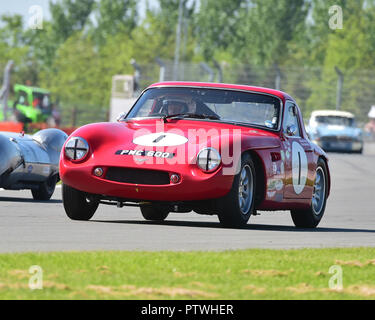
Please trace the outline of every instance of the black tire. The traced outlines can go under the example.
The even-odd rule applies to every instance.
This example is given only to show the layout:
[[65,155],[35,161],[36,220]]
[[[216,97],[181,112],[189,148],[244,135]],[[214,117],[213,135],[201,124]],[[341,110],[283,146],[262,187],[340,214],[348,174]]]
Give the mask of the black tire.
[[53,175],[48,178],[45,182],[41,183],[37,189],[33,189],[31,190],[32,194],[34,200],[43,201],[49,201],[52,196],[55,190],[56,184],[58,179],[58,175]]
[[[297,228],[316,228],[320,222],[324,214],[326,205],[328,190],[328,173],[327,166],[324,160],[320,158],[318,161],[316,170],[317,172],[316,176],[318,177],[318,171],[324,173],[324,179],[322,180],[324,183],[324,192],[322,192],[323,197],[322,202],[319,206],[319,210],[316,209],[316,206],[314,206],[314,195],[311,204],[309,208],[304,210],[291,210],[291,216],[294,223]],[[315,195],[315,185],[317,180],[315,180],[314,185],[314,193]]]
[[[256,173],[254,164],[250,154],[244,154],[241,158],[241,166],[238,174],[234,178],[232,187],[229,193],[218,201],[218,217],[221,224],[226,227],[235,228],[240,228],[245,226],[250,218],[250,217],[254,211],[256,188]],[[241,183],[241,173],[245,170],[250,183],[245,185],[251,194],[248,201],[241,208],[240,203],[240,195],[239,190],[247,190]],[[242,198],[244,198],[244,192],[242,192]]]
[[169,211],[167,208],[163,208],[158,206],[152,205],[148,205],[150,206],[142,206],[140,207],[142,215],[143,216],[145,220],[156,221],[164,221],[167,217],[169,215]]
[[78,220],[87,221],[91,219],[99,206],[99,202],[87,199],[87,195],[85,193],[75,189],[63,183],[62,190],[62,198],[65,211],[68,217],[73,220]]
[[31,119],[27,117],[22,113],[18,110],[16,112],[16,120],[19,122],[21,122],[25,124],[27,123],[31,123],[32,121]]

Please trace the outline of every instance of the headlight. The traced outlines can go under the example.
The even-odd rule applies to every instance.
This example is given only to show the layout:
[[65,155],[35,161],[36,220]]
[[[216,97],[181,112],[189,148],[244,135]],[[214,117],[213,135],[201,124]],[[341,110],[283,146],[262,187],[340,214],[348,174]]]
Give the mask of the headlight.
[[197,160],[197,164],[200,169],[205,172],[212,172],[216,170],[220,164],[221,162],[221,157],[219,153],[216,149],[212,148],[204,148],[198,153]]
[[65,153],[66,157],[70,159],[70,160],[77,161],[81,160],[87,155],[89,150],[89,146],[85,139],[78,137],[74,137],[70,139],[69,139],[65,146]]

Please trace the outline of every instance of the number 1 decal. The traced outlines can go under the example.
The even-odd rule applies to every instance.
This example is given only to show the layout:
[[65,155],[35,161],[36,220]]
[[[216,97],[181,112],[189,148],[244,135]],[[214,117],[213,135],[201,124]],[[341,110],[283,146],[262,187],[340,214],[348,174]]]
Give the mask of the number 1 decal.
[[297,195],[301,194],[305,187],[307,179],[308,169],[308,163],[306,154],[302,146],[297,142],[293,142],[292,147],[292,174],[293,186],[294,190]]
[[135,144],[143,146],[156,147],[166,146],[164,147],[172,146],[176,146],[185,144],[188,140],[187,138],[181,135],[176,134],[172,133],[160,132],[159,133],[155,133],[147,134],[140,136],[136,137],[133,141],[134,145]]

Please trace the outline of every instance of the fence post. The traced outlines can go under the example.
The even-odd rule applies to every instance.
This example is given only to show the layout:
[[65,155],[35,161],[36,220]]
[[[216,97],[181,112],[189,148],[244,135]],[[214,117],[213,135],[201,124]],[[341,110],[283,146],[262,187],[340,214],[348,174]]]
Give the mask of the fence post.
[[203,70],[207,73],[209,74],[209,82],[213,82],[214,78],[214,73],[213,71],[206,63],[202,62],[201,61],[200,65]]
[[280,90],[281,88],[281,71],[278,65],[275,65],[276,76],[275,77],[275,88],[276,90]]
[[165,78],[165,64],[161,59],[157,57],[155,60],[157,64],[158,64],[160,68],[159,75],[159,82],[163,82]]
[[106,122],[109,122],[110,120],[110,110],[108,107],[106,110]]
[[223,82],[223,74],[222,69],[219,63],[214,59],[213,61],[214,65],[218,72],[218,82],[221,83]]
[[174,63],[173,76],[173,80],[178,80],[179,74],[178,70],[179,66],[180,43],[181,41],[181,30],[183,11],[183,0],[179,0],[178,17],[178,21],[176,31],[176,43],[175,48]]
[[336,110],[340,110],[341,109],[342,99],[342,92],[343,86],[344,76],[341,70],[336,66],[335,65],[335,70],[338,76],[337,88],[336,105]]
[[140,86],[141,69],[139,65],[137,64],[135,59],[131,59],[130,62],[130,63],[133,67],[135,69],[134,76],[134,89],[133,87],[134,93],[138,91]]
[[11,71],[13,67],[14,63],[13,60],[9,60],[4,70],[3,85],[0,91],[0,97],[3,101],[3,118],[5,122],[7,119],[8,103],[8,99],[10,83]]

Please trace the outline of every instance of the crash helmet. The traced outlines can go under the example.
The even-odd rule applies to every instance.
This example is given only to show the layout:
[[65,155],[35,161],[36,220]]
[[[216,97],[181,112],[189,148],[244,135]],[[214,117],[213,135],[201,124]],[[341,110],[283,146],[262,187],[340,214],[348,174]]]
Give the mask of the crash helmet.
[[163,101],[163,111],[169,115],[185,113],[188,112],[188,106],[186,102],[182,100],[178,99],[167,99]]

